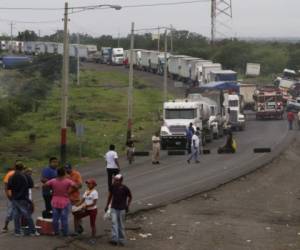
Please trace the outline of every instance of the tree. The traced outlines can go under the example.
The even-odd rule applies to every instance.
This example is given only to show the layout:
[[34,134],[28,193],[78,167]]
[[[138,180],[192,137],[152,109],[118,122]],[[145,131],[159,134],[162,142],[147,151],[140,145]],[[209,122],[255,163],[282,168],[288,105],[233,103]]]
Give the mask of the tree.
[[17,40],[22,41],[34,41],[38,40],[38,36],[34,31],[30,30],[26,30],[22,32],[18,32]]

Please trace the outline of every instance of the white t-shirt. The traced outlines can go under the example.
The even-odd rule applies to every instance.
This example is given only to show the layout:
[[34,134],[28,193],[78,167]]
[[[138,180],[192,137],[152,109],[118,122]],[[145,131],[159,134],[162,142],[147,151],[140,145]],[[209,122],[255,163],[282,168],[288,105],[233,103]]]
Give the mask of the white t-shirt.
[[[93,189],[95,190],[90,191],[90,190],[85,191],[84,195],[83,196],[84,200],[85,198],[84,204],[88,206],[93,204],[94,200],[98,200],[98,194],[97,190]],[[95,205],[93,206],[86,209],[88,210],[92,210],[97,208],[97,205]]]
[[195,133],[192,137],[192,145],[194,148],[194,144],[196,148],[199,148],[200,143],[200,139],[199,138]]
[[107,166],[106,167],[110,169],[117,169],[118,167],[115,162],[115,159],[118,159],[118,156],[116,152],[114,151],[108,151],[105,156],[105,159],[107,163]]
[[152,142],[155,143],[159,143],[160,141],[160,137],[158,137],[154,135],[153,137],[152,135]]

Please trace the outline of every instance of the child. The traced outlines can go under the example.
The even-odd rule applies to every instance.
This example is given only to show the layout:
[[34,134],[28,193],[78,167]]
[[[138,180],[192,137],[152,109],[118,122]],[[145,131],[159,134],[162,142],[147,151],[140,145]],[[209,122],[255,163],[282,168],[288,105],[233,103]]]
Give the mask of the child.
[[78,211],[73,211],[75,227],[78,230],[80,218],[81,219],[88,216],[90,217],[90,224],[92,231],[92,237],[96,237],[96,225],[97,207],[96,202],[97,204],[98,197],[98,193],[96,189],[94,188],[98,185],[94,179],[90,179],[86,181],[87,187],[88,188],[85,192],[83,196],[83,198],[77,205],[78,208],[82,208]]

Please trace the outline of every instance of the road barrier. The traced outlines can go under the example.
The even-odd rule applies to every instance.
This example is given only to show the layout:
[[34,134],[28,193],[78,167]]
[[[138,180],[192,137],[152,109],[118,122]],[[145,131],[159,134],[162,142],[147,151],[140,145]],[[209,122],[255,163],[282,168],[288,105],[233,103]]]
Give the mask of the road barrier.
[[271,148],[254,148],[253,152],[254,150],[254,153],[271,153]]
[[187,151],[183,150],[169,150],[168,153],[168,155],[172,156],[173,155],[185,155],[185,152]]

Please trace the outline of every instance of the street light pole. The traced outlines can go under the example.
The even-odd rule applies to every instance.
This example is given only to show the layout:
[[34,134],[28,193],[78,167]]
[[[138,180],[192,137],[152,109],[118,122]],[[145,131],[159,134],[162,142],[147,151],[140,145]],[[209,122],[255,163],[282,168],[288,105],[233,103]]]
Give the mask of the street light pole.
[[132,134],[132,125],[133,107],[133,58],[134,40],[134,22],[132,22],[131,29],[131,33],[130,52],[130,58],[129,77],[128,98],[128,116],[127,139],[127,143],[131,140]]
[[77,37],[77,86],[80,86],[80,57],[79,53],[80,41],[80,36],[78,32]]
[[68,26],[68,2],[65,2],[64,19],[64,42],[63,46],[64,50],[63,57],[63,73],[62,71],[63,76],[62,89],[62,104],[61,125],[61,161],[63,165],[66,161],[66,157],[67,137],[67,115],[68,99],[68,95],[69,73],[69,47]]
[[167,76],[168,72],[167,73],[168,69],[168,65],[167,52],[168,46],[167,48],[168,43],[167,36],[167,28],[165,31],[165,44],[164,48],[165,46],[164,59],[165,60],[164,67],[164,85],[163,83],[164,89],[164,94],[163,99],[164,97],[164,102],[167,101],[167,84],[168,74]]

